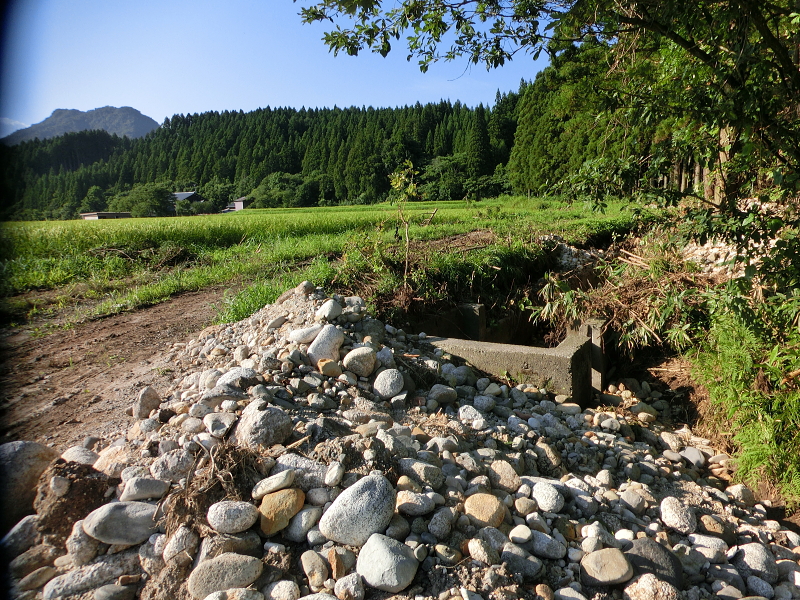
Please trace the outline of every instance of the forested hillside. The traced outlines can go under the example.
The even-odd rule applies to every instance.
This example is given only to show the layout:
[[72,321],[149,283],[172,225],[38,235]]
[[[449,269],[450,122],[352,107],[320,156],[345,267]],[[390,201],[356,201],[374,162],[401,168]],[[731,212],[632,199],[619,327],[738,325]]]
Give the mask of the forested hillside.
[[[606,84],[611,66],[609,46],[593,41],[554,52],[553,63],[530,83],[522,81],[519,90],[497,94],[493,106],[470,108],[456,101],[396,108],[266,108],[248,113],[231,111],[173,116],[141,140],[129,140],[98,131],[71,133],[51,140],[26,142],[12,148],[0,148],[2,167],[2,216],[7,219],[70,219],[82,212],[98,210],[131,210],[130,192],[140,185],[146,194],[195,190],[209,202],[178,206],[179,213],[218,212],[231,200],[246,195],[259,207],[364,204],[385,200],[390,189],[388,175],[409,159],[420,172],[422,195],[429,200],[480,198],[507,192],[526,193],[556,191],[564,178],[579,172],[583,164],[602,157],[612,160],[649,154],[655,130],[652,125],[629,126],[630,113],[614,103]],[[635,168],[637,177],[649,167],[646,160]]]
[[427,170],[430,197],[436,199],[462,198],[468,190],[484,194],[501,192],[505,183],[502,166],[508,159],[515,130],[518,93],[498,94],[496,104],[489,110],[448,102],[391,109],[358,108],[322,109],[265,108],[250,113],[232,112],[177,115],[165,121],[160,128],[140,140],[123,139],[98,131],[75,133],[45,141],[27,142],[13,148],[2,148],[4,214],[6,218],[74,218],[78,212],[119,206],[126,193],[137,185],[157,183],[174,191],[196,189],[213,204],[202,209],[217,212],[232,198],[249,195],[259,207],[328,205],[346,203],[371,203],[384,199],[389,189],[388,175],[406,159]]
[[[713,87],[687,94],[686,85],[697,75],[679,64],[667,48],[652,47],[645,61],[636,55],[622,56],[614,45],[590,38],[579,43],[550,43],[551,64],[530,82],[523,81],[517,91],[497,94],[493,106],[468,107],[457,101],[392,108],[264,108],[248,113],[229,111],[174,116],[143,138],[132,140],[99,131],[87,131],[0,148],[2,219],[71,219],[86,211],[119,210],[145,215],[175,214],[166,198],[174,191],[198,191],[207,202],[178,204],[178,214],[216,213],[234,198],[249,197],[256,207],[296,207],[375,203],[386,199],[390,192],[388,176],[409,159],[419,172],[419,191],[426,200],[477,199],[509,192],[520,194],[560,194],[603,202],[606,197],[691,196],[720,203],[758,182],[750,174],[769,165],[768,157],[749,142],[746,129],[718,128],[704,124],[719,95]],[[656,108],[642,93],[659,94],[661,102]]]

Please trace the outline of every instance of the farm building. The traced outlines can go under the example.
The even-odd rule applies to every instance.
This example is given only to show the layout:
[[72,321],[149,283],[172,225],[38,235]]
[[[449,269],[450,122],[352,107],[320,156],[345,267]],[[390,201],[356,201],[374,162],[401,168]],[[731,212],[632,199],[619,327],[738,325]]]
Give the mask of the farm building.
[[87,213],[80,213],[81,218],[85,220],[113,219],[127,218],[131,218],[131,212],[89,212]]
[[224,213],[233,212],[245,209],[251,204],[252,200],[245,197],[241,197],[228,204],[222,212]]
[[173,193],[174,202],[187,200],[191,202],[201,202],[207,200],[195,192],[181,192],[177,193]]

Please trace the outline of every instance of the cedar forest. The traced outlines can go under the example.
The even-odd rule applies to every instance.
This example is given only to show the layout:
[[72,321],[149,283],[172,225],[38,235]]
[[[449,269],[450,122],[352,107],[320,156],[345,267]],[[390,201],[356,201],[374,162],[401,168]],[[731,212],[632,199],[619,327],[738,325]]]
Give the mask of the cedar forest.
[[[589,43],[567,47],[532,83],[522,81],[518,91],[497,94],[494,106],[469,108],[456,101],[397,108],[344,108],[320,109],[266,108],[248,113],[232,112],[176,115],[142,139],[131,140],[96,131],[67,134],[61,137],[0,148],[2,160],[2,216],[7,219],[73,219],[81,212],[104,210],[133,211],[136,217],[174,214],[168,200],[170,192],[196,190],[207,202],[178,204],[178,214],[218,213],[231,199],[251,197],[254,208],[326,206],[342,204],[370,204],[385,200],[390,192],[389,175],[409,159],[422,173],[420,192],[426,200],[476,199],[507,193],[539,194],[559,192],[555,184],[580,171],[582,164],[599,157],[618,159],[649,155],[655,150],[672,155],[672,139],[658,131],[657,124],[633,125],[629,109],[617,105],[606,86],[612,58],[608,45]],[[637,164],[637,176],[644,174],[650,163]],[[698,164],[693,158],[678,165]]]

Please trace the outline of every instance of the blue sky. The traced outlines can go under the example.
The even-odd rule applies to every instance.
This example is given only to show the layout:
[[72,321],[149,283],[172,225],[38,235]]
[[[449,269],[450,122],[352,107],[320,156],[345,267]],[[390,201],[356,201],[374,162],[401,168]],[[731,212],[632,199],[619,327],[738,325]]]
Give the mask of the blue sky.
[[321,40],[325,28],[322,24],[303,25],[297,13],[309,1],[273,0],[180,1],[176,0],[11,0],[4,33],[0,85],[0,119],[28,125],[42,121],[58,108],[88,110],[103,106],[132,106],[161,123],[166,116],[215,110],[251,110],[269,105],[298,107],[362,106],[387,107],[449,99],[471,105],[493,103],[496,90],[517,90],[521,78],[530,79],[546,64],[543,57],[535,64],[529,55],[521,55],[503,68],[491,71],[459,61],[433,65],[427,73],[420,73],[415,61],[407,62],[405,49],[399,46],[386,59],[368,52],[355,57],[331,54]]

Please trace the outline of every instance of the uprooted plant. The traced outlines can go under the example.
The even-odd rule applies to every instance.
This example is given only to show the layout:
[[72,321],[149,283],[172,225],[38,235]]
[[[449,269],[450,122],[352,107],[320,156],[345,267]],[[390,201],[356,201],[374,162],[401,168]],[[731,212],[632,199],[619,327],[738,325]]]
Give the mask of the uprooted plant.
[[678,254],[676,242],[664,234],[650,235],[631,251],[622,245],[610,251],[615,258],[599,262],[596,269],[601,283],[595,286],[575,285],[571,273],[547,274],[537,298],[529,299],[522,307],[529,309],[533,320],[546,322],[557,331],[564,331],[573,322],[590,316],[604,318],[611,343],[623,353],[629,355],[640,348],[657,345],[680,351],[689,347],[695,340],[698,332],[709,323],[705,305],[707,291],[717,283],[713,277],[696,272],[686,265]]

